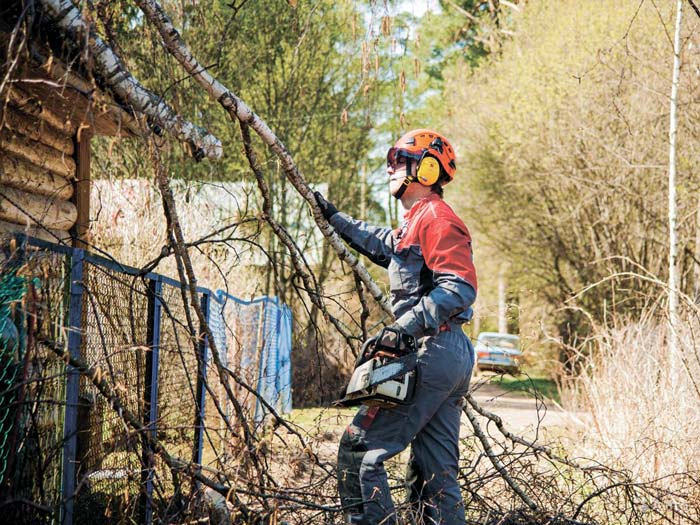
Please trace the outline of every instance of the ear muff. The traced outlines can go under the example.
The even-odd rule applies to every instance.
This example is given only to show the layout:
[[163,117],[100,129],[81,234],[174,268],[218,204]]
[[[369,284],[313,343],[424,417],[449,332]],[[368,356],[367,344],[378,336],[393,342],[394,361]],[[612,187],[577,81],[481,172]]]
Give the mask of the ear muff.
[[425,154],[419,162],[416,176],[420,184],[424,186],[431,186],[437,182],[440,176],[440,164],[436,158]]

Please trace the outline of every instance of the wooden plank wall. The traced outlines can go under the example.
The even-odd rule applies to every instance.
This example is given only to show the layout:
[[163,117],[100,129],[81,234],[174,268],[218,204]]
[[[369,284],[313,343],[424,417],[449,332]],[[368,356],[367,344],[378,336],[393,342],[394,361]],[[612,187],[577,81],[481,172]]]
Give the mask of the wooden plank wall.
[[19,88],[12,87],[4,105],[0,110],[0,156],[0,232],[25,231],[31,235],[51,241],[70,239],[70,232],[78,218],[78,209],[73,201],[77,171],[73,124],[62,119],[48,108],[49,104]]

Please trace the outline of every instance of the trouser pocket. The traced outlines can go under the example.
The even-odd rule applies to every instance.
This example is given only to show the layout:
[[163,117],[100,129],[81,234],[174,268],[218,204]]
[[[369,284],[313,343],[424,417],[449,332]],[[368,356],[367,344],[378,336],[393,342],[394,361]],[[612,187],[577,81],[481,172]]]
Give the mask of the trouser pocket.
[[360,469],[367,451],[367,446],[363,437],[364,432],[354,425],[350,425],[346,430],[341,438],[338,451],[337,470],[338,490],[342,505],[346,508],[346,512],[362,513],[362,497],[360,481]]

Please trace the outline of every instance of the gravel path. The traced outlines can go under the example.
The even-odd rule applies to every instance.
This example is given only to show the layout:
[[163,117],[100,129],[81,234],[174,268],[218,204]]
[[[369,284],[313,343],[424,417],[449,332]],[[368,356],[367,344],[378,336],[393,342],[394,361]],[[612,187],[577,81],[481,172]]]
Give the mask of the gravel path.
[[[525,392],[510,392],[495,384],[487,383],[491,375],[482,375],[472,379],[472,394],[482,408],[501,417],[507,429],[517,434],[532,438],[535,434],[545,430],[553,430],[555,426],[560,429],[568,429],[580,424],[580,419],[576,416],[565,411],[552,400],[544,399],[538,399]],[[465,416],[464,423],[469,426]]]

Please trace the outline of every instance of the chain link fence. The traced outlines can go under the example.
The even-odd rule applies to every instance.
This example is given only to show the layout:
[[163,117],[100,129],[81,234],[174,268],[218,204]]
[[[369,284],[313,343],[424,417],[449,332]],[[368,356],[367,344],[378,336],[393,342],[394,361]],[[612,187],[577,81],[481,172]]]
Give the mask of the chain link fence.
[[[22,237],[4,246],[0,284],[0,494],[3,514],[13,523],[121,523],[184,522],[191,518],[200,487],[188,476],[177,476],[144,445],[144,431],[157,438],[171,455],[200,464],[221,466],[235,447],[236,402],[260,425],[270,409],[288,413],[291,409],[291,312],[275,299],[263,298],[248,302],[199,287],[198,292],[224,371],[242,379],[251,388],[243,388],[237,380],[233,400],[221,385],[204,330],[185,303],[188,299],[178,281],[153,273],[145,274],[86,252]],[[59,357],[65,352],[82,359],[112,386],[121,406],[144,423],[140,432],[128,427],[118,411],[99,391],[91,378],[80,374]]]

